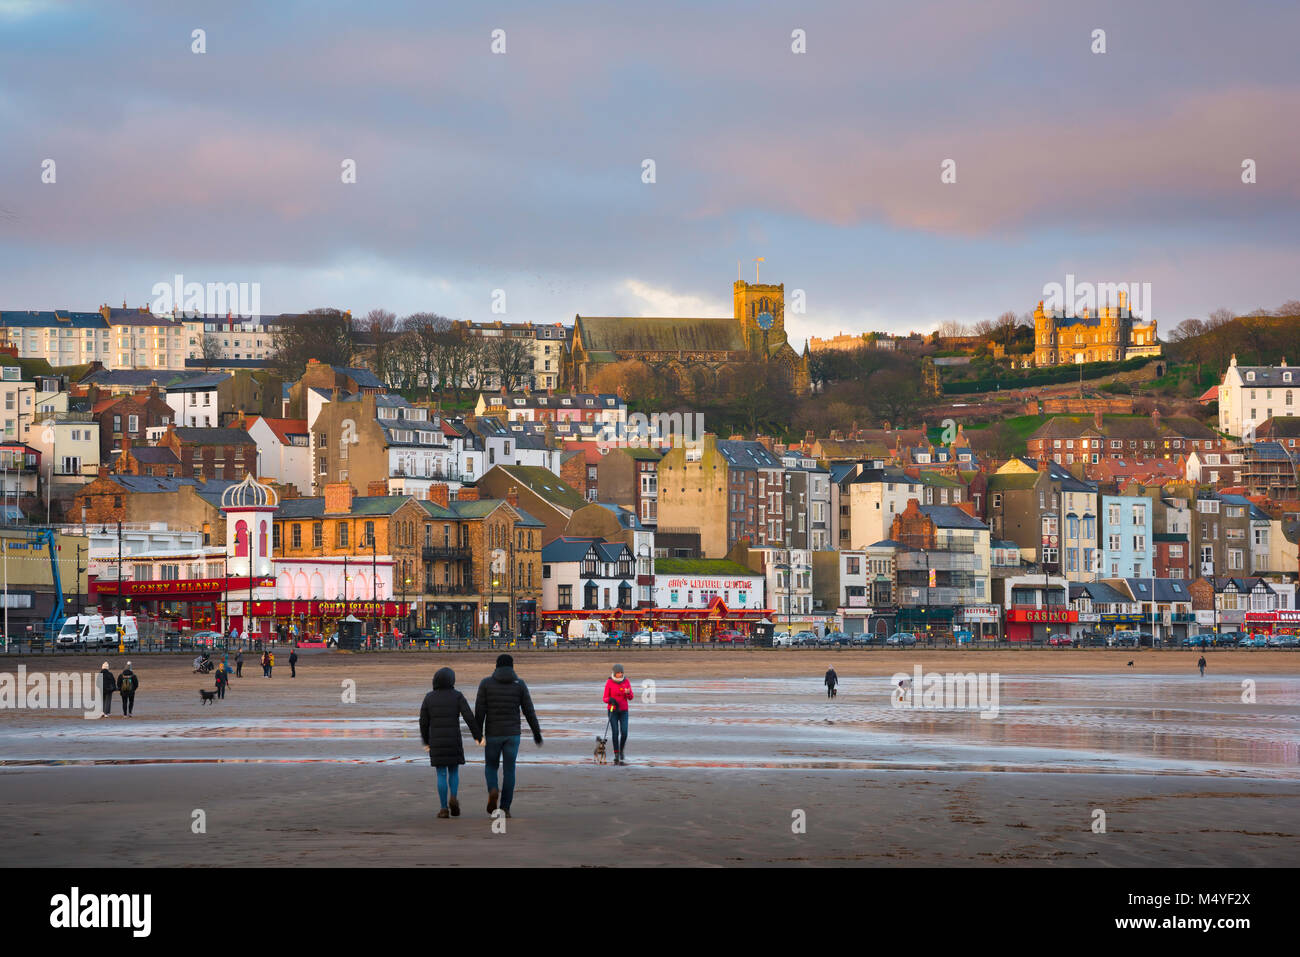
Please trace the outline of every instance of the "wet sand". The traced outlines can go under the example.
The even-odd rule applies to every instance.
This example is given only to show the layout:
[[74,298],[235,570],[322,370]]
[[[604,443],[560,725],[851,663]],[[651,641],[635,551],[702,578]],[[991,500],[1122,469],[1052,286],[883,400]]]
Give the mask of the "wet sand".
[[[461,782],[462,818],[437,821],[434,776],[419,742],[415,716],[434,669],[449,663],[469,700],[495,656],[475,654],[348,655],[304,652],[296,680],[282,663],[269,681],[248,663],[225,701],[200,707],[197,690],[212,680],[191,673],[188,658],[136,655],[141,684],[134,717],[88,721],[69,712],[0,711],[0,833],[7,865],[492,865],[1051,864],[1116,866],[1295,865],[1300,859],[1300,654],[1264,651],[1212,652],[1205,679],[1193,668],[1199,653],[1060,649],[1047,651],[691,651],[619,652],[640,698],[633,705],[628,767],[594,766],[590,750],[604,718],[599,694],[611,657],[607,652],[516,653],[517,669],[533,691],[547,741],[540,750],[524,737],[513,816],[499,835],[485,814],[481,750],[468,740]],[[998,716],[990,721],[969,710],[899,710],[889,704],[890,676],[917,664],[929,671],[996,671],[1002,675]],[[96,669],[102,659],[37,657],[0,659],[0,671]],[[841,676],[840,696],[827,702],[820,677],[830,662]],[[1256,682],[1256,703],[1241,702],[1243,679]],[[341,702],[344,681],[356,681],[356,704]],[[206,834],[191,833],[194,810],[206,814]],[[1096,809],[1105,811],[1106,833],[1093,833]],[[807,820],[804,834],[791,831],[799,810]]]

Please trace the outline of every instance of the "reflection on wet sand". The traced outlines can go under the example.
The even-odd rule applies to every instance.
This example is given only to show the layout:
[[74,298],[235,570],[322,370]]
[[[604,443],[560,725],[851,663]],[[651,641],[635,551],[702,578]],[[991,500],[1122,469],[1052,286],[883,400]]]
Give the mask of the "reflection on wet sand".
[[[1241,703],[1239,682],[1227,675],[1211,683],[1194,677],[1020,676],[1002,681],[998,717],[985,721],[976,710],[895,709],[890,703],[890,680],[882,678],[845,679],[834,702],[817,695],[816,683],[803,679],[671,680],[658,683],[656,703],[633,708],[629,753],[635,766],[688,770],[710,768],[781,770],[897,770],[1080,773],[1137,773],[1300,779],[1300,678],[1260,678],[1256,704]],[[425,761],[413,716],[386,704],[383,714],[353,717],[231,717],[210,723],[196,718],[122,723],[73,721],[0,724],[0,769],[151,764],[417,764]],[[538,682],[532,691],[548,737],[545,749],[524,751],[528,762],[558,766],[591,763],[591,746],[605,719],[586,685]],[[466,754],[472,763],[481,757],[469,741]]]

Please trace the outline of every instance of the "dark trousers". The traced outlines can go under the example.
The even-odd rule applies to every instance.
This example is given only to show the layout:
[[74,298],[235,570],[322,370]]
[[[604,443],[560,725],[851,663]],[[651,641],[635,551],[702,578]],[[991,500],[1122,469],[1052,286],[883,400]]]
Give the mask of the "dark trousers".
[[296,678],[296,662],[290,662],[291,670],[291,678]]
[[242,677],[242,669],[243,663],[241,661],[236,663],[236,677]]
[[127,692],[121,692],[121,700],[122,710],[124,714],[129,715],[133,713],[133,707],[135,695],[133,691]]
[[219,681],[216,685],[217,697],[220,699],[224,699],[226,687],[226,681]]
[[[515,783],[515,768],[520,745],[520,734],[511,736],[490,736],[485,738],[485,774],[488,791],[500,790],[499,808],[510,810]],[[504,772],[500,787],[498,785],[498,767],[504,758]]]
[[612,732],[611,737],[611,742],[616,755],[621,755],[625,749],[628,734],[629,712],[625,710],[615,710],[608,713]]
[[103,692],[104,714],[111,714],[111,702],[114,691],[106,691],[108,692]]
[[827,692],[828,698],[835,696],[836,690],[834,685],[827,685]]

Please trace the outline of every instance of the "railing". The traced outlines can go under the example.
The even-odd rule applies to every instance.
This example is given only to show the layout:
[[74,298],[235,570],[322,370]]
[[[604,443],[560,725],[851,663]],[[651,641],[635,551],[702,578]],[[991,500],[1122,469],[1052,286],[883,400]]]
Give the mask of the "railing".
[[433,585],[431,593],[435,595],[461,595],[476,594],[477,591],[472,584],[437,584]]
[[472,560],[472,550],[468,547],[446,546],[423,546],[421,552],[422,560],[426,562],[437,560]]

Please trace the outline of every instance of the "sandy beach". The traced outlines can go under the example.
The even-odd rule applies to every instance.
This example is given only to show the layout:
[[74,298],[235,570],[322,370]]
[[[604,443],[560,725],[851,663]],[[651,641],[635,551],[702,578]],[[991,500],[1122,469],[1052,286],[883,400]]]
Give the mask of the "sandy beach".
[[[420,745],[416,714],[435,668],[450,664],[470,702],[494,655],[303,653],[294,680],[281,653],[272,679],[263,678],[251,655],[225,701],[200,706],[198,690],[212,679],[192,674],[188,657],[136,655],[141,684],[134,717],[89,721],[70,711],[0,710],[0,830],[7,866],[436,865],[891,865],[1294,866],[1300,858],[1300,655],[1270,651],[1212,651],[1204,679],[1195,672],[1196,653],[1098,649],[1022,651],[664,650],[619,651],[635,690],[627,767],[595,766],[591,748],[604,720],[599,690],[613,657],[600,652],[516,653],[516,669],[531,687],[546,739],[541,749],[524,736],[512,819],[496,834],[486,813],[481,751],[467,738],[460,819],[435,820],[434,774]],[[999,713],[989,720],[968,709],[901,709],[891,706],[891,675],[923,670],[998,673]],[[37,657],[0,660],[1,672],[97,670],[102,657]],[[840,696],[829,702],[820,683],[829,663],[841,678]],[[197,810],[206,832],[193,833]]]

